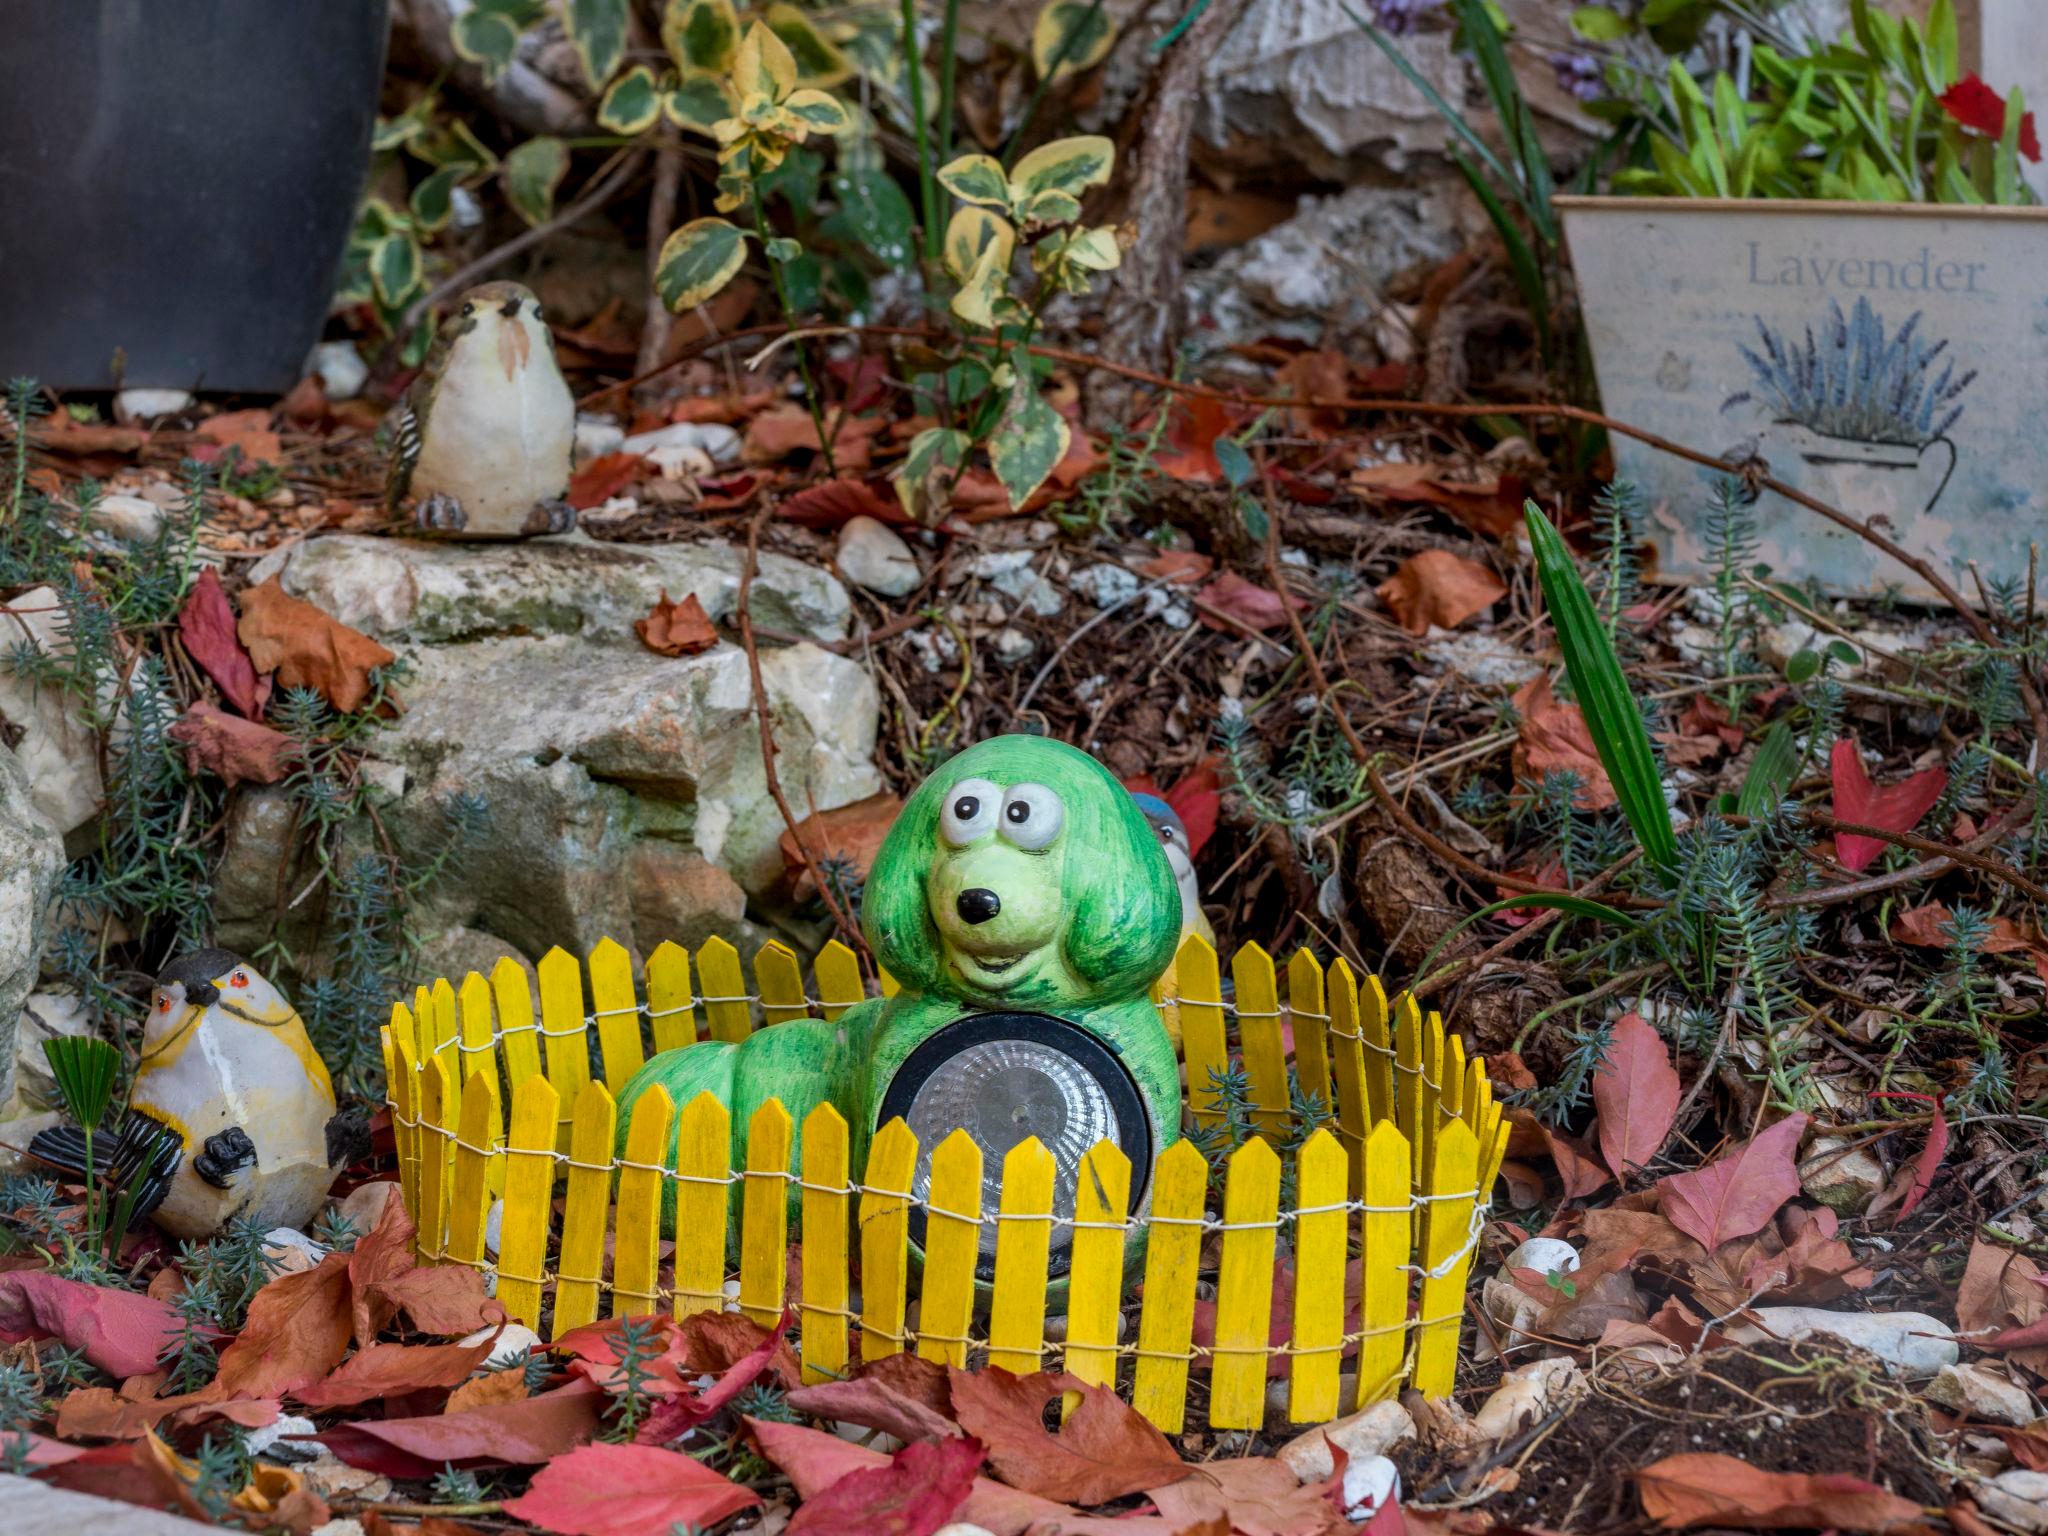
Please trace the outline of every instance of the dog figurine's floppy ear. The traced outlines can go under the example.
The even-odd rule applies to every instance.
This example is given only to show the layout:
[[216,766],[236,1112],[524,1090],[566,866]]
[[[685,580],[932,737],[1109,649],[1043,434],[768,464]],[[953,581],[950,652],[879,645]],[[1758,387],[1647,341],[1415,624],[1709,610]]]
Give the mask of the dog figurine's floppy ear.
[[943,956],[939,932],[929,910],[926,886],[944,796],[954,777],[942,769],[925,780],[908,800],[878,851],[863,890],[860,915],[862,929],[878,963],[909,993],[928,993],[942,989]]
[[1092,986],[1096,1000],[1105,1002],[1142,995],[1172,961],[1180,936],[1180,898],[1172,870],[1157,837],[1128,792],[1099,763],[1077,752],[1072,784],[1066,795],[1073,842],[1065,866],[1063,897],[1069,913],[1064,948],[1069,968]]

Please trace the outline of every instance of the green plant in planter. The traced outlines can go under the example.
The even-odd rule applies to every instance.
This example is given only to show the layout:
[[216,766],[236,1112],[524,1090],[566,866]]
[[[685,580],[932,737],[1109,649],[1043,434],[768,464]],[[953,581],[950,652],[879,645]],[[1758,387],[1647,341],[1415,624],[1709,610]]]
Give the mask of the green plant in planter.
[[708,1091],[731,1109],[734,1165],[743,1166],[749,1119],[768,1098],[779,1098],[798,1124],[820,1102],[837,1106],[851,1128],[853,1167],[862,1166],[873,1130],[900,1113],[920,1138],[920,1191],[933,1147],[958,1126],[983,1145],[985,1181],[993,1191],[1008,1147],[1034,1133],[1055,1153],[1061,1197],[1071,1202],[1080,1154],[1103,1135],[1116,1140],[1133,1162],[1133,1208],[1148,1189],[1152,1159],[1179,1136],[1180,1090],[1174,1049],[1147,990],[1172,958],[1181,930],[1181,902],[1168,859],[1132,797],[1099,762],[1073,747],[1043,737],[1005,736],[981,742],[945,762],[912,796],[885,840],[866,884],[861,923],[877,959],[901,985],[896,996],[857,1004],[833,1022],[798,1020],[756,1032],[740,1043],[699,1042],[654,1056],[620,1094],[620,1125],[628,1125],[638,1096],[658,1083],[679,1108]]

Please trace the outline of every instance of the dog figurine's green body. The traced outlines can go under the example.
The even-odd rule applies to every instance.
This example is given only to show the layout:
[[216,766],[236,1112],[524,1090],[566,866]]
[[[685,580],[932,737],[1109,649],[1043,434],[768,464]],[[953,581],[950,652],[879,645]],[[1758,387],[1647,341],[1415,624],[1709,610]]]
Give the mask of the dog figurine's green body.
[[[1176,1053],[1148,989],[1171,960],[1181,931],[1181,898],[1159,840],[1130,796],[1100,763],[1073,747],[1044,738],[1006,735],[979,743],[946,762],[912,795],[876,857],[865,889],[861,924],[876,958],[901,985],[897,996],[855,1004],[833,1022],[805,1019],[759,1030],[740,1043],[702,1041],[655,1055],[625,1086],[620,1105],[621,1143],[638,1095],[658,1082],[679,1109],[707,1090],[731,1109],[734,1166],[743,1166],[749,1118],[770,1097],[780,1100],[798,1124],[821,1101],[837,1106],[852,1130],[852,1167],[861,1168],[891,1080],[913,1050],[944,1027],[970,1014],[1032,1013],[1056,1016],[1096,1037],[1120,1059],[1143,1097],[1155,1153],[1178,1139],[1181,1101]],[[1149,1170],[1135,1170],[1133,1189],[1149,1184]]]

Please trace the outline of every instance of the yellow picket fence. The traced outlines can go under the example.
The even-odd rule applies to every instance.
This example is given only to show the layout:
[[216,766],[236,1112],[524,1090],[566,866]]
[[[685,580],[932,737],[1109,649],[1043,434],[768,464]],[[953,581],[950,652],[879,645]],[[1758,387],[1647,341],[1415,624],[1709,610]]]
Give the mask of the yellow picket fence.
[[[1234,998],[1225,1002],[1214,949],[1190,937],[1173,970],[1192,1125],[1217,1126],[1225,1115],[1210,1085],[1236,1058],[1247,1082],[1252,1135],[1228,1155],[1216,1202],[1209,1163],[1191,1140],[1178,1141],[1157,1160],[1146,1210],[1129,1213],[1130,1162],[1109,1139],[1088,1151],[1073,1210],[1054,1210],[1054,1158],[1034,1137],[1007,1152],[995,1209],[985,1208],[981,1146],[961,1129],[931,1150],[928,1194],[912,1193],[921,1148],[900,1118],[880,1127],[855,1178],[847,1123],[830,1104],[811,1111],[792,1167],[793,1119],[778,1100],[763,1105],[748,1124],[743,1167],[732,1167],[729,1109],[707,1093],[680,1107],[657,1087],[637,1101],[618,1156],[616,1094],[646,1054],[707,1037],[730,1040],[816,1011],[830,1020],[864,995],[854,954],[835,942],[815,959],[809,997],[797,955],[773,942],[755,956],[751,992],[737,951],[713,938],[692,957],[671,943],[648,955],[638,989],[626,949],[601,940],[583,965],[559,948],[538,963],[539,1020],[526,973],[508,957],[489,976],[437,980],[396,1006],[383,1040],[403,1189],[422,1257],[464,1263],[491,1275],[510,1314],[554,1337],[603,1316],[737,1307],[765,1326],[789,1309],[806,1380],[843,1377],[852,1363],[906,1350],[961,1366],[979,1359],[1025,1373],[1057,1360],[1082,1380],[1124,1387],[1135,1407],[1167,1433],[1186,1425],[1191,1372],[1207,1372],[1206,1422],[1218,1430],[1261,1425],[1271,1364],[1282,1366],[1293,1421],[1322,1422],[1411,1385],[1432,1396],[1453,1387],[1465,1283],[1507,1136],[1482,1062],[1403,994],[1390,1005],[1377,978],[1299,951],[1280,974],[1257,944],[1233,956]],[[1072,1227],[1064,1327],[1048,1341],[1049,1246],[1056,1225]],[[1287,1029],[1299,1092],[1329,1106],[1328,1123],[1302,1139],[1290,1095]],[[1126,1338],[1127,1245],[1143,1238],[1141,1308]],[[790,1184],[798,1186],[801,1295],[787,1296]],[[1294,1273],[1290,1317],[1273,1318],[1275,1270],[1284,1259]],[[976,1286],[981,1231],[996,1223],[993,1283]],[[1195,1342],[1198,1289],[1213,1284],[1213,1333]],[[661,1237],[664,1185],[674,1183],[677,1203],[673,1252]],[[922,1265],[912,1265],[911,1211],[927,1216]],[[487,1247],[487,1221],[502,1199],[496,1256]],[[1345,1399],[1340,1376],[1355,1355],[1356,1388]],[[733,1185],[739,1185],[737,1244],[729,1241]],[[728,1253],[737,1249],[737,1296],[728,1288]],[[591,1077],[593,1026],[602,1081]]]

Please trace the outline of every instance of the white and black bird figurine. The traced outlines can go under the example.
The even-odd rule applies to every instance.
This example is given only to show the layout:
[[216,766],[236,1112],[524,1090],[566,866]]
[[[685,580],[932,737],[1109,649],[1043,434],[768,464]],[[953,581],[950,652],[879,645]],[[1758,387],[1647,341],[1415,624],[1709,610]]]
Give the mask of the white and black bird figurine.
[[393,415],[386,505],[396,515],[409,494],[414,500],[413,522],[423,531],[464,539],[506,539],[569,531],[575,512],[565,498],[573,465],[575,404],[557,362],[553,340],[533,292],[514,282],[492,282],[467,291],[442,325],[421,371]]
[[[338,1114],[330,1077],[297,1011],[264,977],[228,950],[204,949],[177,959],[160,974],[152,994],[126,1117],[117,1136],[94,1143],[95,1172],[123,1186],[135,1181],[134,1220],[148,1216],[174,1237],[204,1239],[239,1217],[270,1227],[302,1227],[318,1212],[336,1173],[367,1146],[361,1119]],[[41,1131],[29,1143],[33,1156],[78,1178],[86,1177],[84,1135],[76,1126]]]

